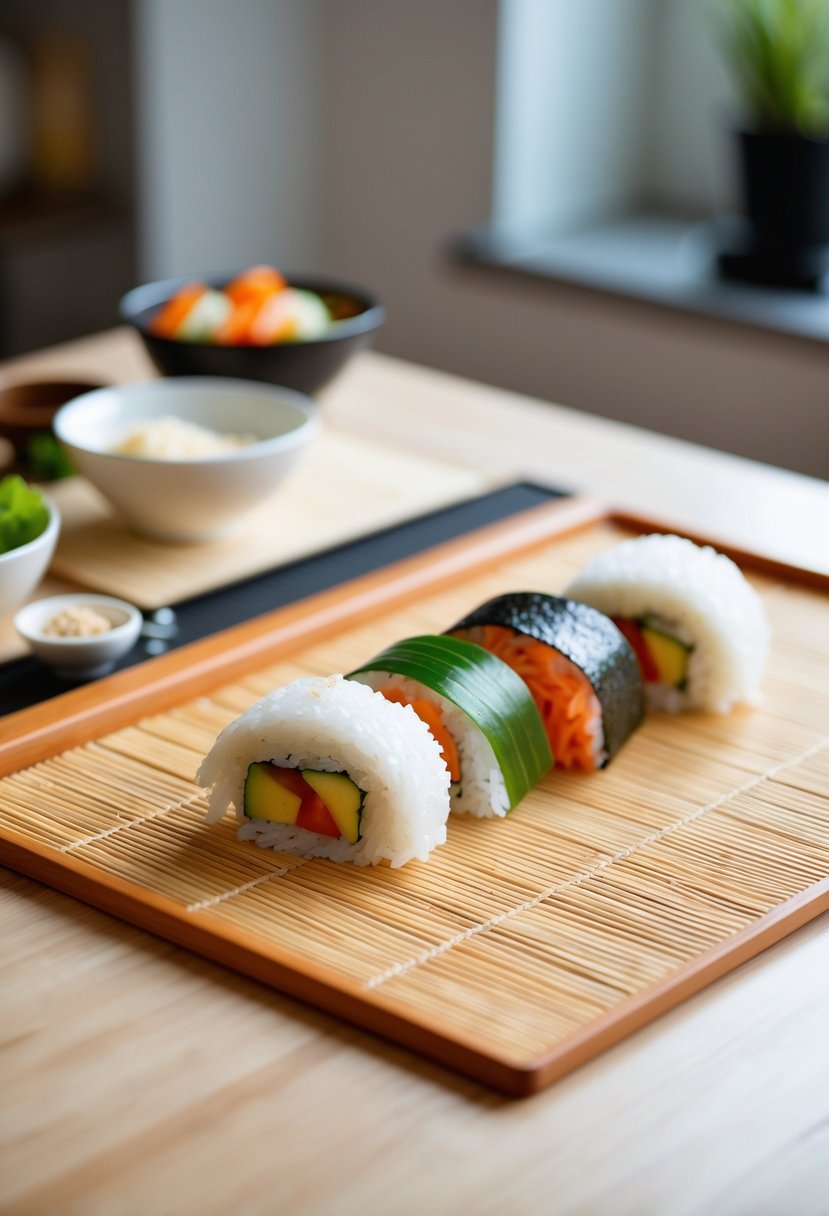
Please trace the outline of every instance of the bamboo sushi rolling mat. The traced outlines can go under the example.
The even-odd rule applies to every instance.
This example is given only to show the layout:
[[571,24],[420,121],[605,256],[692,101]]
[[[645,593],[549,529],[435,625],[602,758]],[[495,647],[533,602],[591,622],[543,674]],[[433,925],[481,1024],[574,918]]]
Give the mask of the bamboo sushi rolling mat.
[[[450,819],[447,843],[428,860],[398,870],[342,866],[275,854],[235,840],[234,822],[204,826],[204,798],[192,781],[195,769],[219,729],[265,692],[298,676],[348,670],[387,643],[414,633],[441,630],[492,594],[519,589],[560,590],[589,557],[628,534],[614,522],[593,522],[555,536],[574,506],[539,509],[542,530],[503,524],[494,547],[446,547],[414,578],[394,571],[370,618],[355,623],[355,602],[344,588],[341,623],[296,622],[280,634],[276,615],[269,662],[252,650],[244,671],[199,697],[164,693],[165,708],[132,717],[121,703],[107,733],[0,780],[0,859],[108,910],[379,1032],[510,1093],[529,1093],[555,1079],[829,906],[829,742],[824,689],[829,681],[829,601],[824,593],[771,574],[749,574],[768,607],[774,638],[761,707],[720,718],[652,716],[605,771],[590,776],[552,772],[506,821]],[[46,736],[36,746],[51,755]]]

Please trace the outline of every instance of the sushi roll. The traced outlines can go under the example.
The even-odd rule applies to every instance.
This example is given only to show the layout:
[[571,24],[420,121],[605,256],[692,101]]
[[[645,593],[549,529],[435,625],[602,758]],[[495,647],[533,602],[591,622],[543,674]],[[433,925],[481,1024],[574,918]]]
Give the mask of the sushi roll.
[[450,635],[476,644],[502,659],[524,679],[540,712],[557,768],[593,771],[607,764],[640,723],[644,712],[643,687],[635,655],[617,627],[605,616],[586,605],[541,593],[525,592],[499,596],[482,605],[448,631]]
[[702,547],[675,535],[652,534],[622,542],[593,558],[567,589],[567,594],[611,616],[633,646],[643,671],[649,707],[675,712],[696,709],[725,714],[737,703],[757,704],[771,633],[762,602],[734,562],[708,546]]
[[390,701],[409,706],[424,721],[439,744],[451,779],[451,807],[454,812],[483,817],[507,815],[550,769],[553,760],[540,715],[524,682],[502,661],[471,643],[444,636],[419,636],[394,644],[348,677],[368,685]]
[[431,850],[445,841],[449,801],[449,776],[437,743],[415,711],[387,700],[363,684],[335,675],[325,678],[303,678],[286,685],[260,700],[222,731],[198,770],[197,781],[208,790],[208,822],[216,822],[233,805],[240,823],[239,838],[254,840],[258,845],[297,854],[365,865],[388,861],[394,868],[414,859],[426,860]]

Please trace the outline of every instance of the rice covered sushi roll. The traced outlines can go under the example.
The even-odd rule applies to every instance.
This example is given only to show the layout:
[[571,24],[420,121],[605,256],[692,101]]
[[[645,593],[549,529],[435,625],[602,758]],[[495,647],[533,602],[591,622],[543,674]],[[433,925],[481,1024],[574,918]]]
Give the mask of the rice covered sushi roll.
[[208,822],[218,821],[232,804],[240,821],[239,838],[255,840],[258,845],[297,854],[365,865],[388,861],[395,868],[415,858],[425,861],[432,849],[445,841],[450,779],[437,742],[413,709],[389,701],[363,684],[336,676],[296,680],[261,699],[222,731],[198,770],[197,779],[208,791]]
[[641,667],[650,707],[674,712],[697,709],[723,714],[739,703],[756,704],[770,640],[770,627],[761,600],[734,562],[709,546],[701,547],[679,536],[655,534],[624,541],[593,558],[567,589],[567,594],[610,615],[633,646]]
[[445,636],[419,636],[394,644],[348,677],[368,685],[390,701],[409,706],[424,721],[439,744],[451,778],[451,807],[454,812],[484,817],[507,815],[547,772],[554,763],[541,718],[528,689],[519,676],[501,660],[469,642]]
[[622,634],[607,617],[586,605],[542,593],[526,592],[498,596],[482,605],[448,631],[453,636],[475,643],[502,659],[523,678],[538,708],[558,768],[593,771],[608,763],[644,717],[644,699],[642,683],[635,655]]

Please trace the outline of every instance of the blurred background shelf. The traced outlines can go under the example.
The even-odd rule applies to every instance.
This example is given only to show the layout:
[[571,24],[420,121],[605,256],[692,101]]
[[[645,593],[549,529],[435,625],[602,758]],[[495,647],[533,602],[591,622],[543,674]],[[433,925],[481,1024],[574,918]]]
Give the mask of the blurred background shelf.
[[[134,278],[133,260],[124,247],[131,242],[133,218],[126,206],[94,192],[76,196],[49,194],[26,189],[0,202],[0,357],[40,347],[66,337],[79,336],[112,323],[113,305]],[[89,289],[79,293],[76,284],[90,276]]]
[[0,127],[0,267],[0,356],[23,352],[112,325],[119,296],[134,283],[137,275],[136,138],[134,72],[134,6],[131,0],[78,0],[70,6],[57,0],[4,0],[0,28],[0,94],[4,103]]

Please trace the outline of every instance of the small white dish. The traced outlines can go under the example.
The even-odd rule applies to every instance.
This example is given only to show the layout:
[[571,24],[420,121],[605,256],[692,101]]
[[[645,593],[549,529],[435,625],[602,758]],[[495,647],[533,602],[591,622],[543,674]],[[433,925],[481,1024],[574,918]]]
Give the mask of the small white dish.
[[[95,679],[111,671],[117,661],[133,647],[141,631],[143,619],[139,610],[128,602],[108,596],[82,593],[73,593],[37,600],[22,607],[14,617],[15,628],[39,659],[64,677],[76,680]],[[112,628],[106,632],[83,637],[52,636],[43,632],[46,627],[63,609],[88,606],[110,620]]]
[[9,614],[32,593],[44,575],[51,561],[60,531],[60,514],[54,502],[40,492],[49,510],[49,521],[44,531],[32,541],[0,555],[0,618]]

